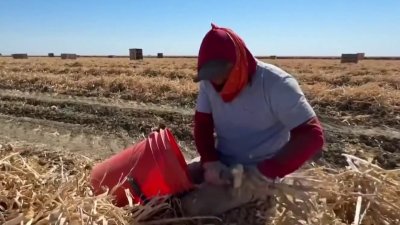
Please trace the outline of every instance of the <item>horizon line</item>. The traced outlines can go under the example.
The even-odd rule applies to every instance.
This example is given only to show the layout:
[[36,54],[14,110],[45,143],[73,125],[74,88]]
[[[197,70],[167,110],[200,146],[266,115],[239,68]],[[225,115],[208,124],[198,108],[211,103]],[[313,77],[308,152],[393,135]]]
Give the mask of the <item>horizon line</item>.
[[[259,55],[253,57],[257,58],[264,59],[340,59],[342,55],[317,55],[313,56],[305,55]],[[78,57],[89,58],[129,58],[129,55],[98,54],[76,54]],[[76,53],[62,53],[58,55],[54,54],[52,57],[47,55],[41,54],[34,54],[30,55],[26,53],[14,53],[12,54],[0,55],[0,57],[12,57],[13,54],[26,54],[30,57],[43,57],[54,58],[59,57],[63,54],[74,54]],[[400,56],[383,56],[379,55],[375,56],[369,56],[365,55],[363,59],[387,59],[400,60]],[[163,58],[198,58],[198,55],[163,55],[162,59]],[[143,58],[157,58],[157,55],[143,55]],[[345,54],[358,54],[356,53],[342,53]]]

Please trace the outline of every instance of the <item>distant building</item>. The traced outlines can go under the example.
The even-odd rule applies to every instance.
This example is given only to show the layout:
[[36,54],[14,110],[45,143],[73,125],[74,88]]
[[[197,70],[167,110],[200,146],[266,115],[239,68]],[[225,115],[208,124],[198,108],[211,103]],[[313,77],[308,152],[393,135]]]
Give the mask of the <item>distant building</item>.
[[134,49],[129,49],[129,54],[130,60],[138,60],[143,59],[143,51],[142,49],[132,48]]
[[77,57],[77,54],[66,53],[62,53],[61,55],[61,59],[77,59],[78,55]]
[[12,58],[15,59],[28,59],[28,54],[26,53],[18,53],[16,54],[12,54]]
[[359,58],[358,54],[342,54],[341,57],[341,63],[358,63]]
[[359,60],[363,60],[365,57],[365,53],[357,53],[358,57]]

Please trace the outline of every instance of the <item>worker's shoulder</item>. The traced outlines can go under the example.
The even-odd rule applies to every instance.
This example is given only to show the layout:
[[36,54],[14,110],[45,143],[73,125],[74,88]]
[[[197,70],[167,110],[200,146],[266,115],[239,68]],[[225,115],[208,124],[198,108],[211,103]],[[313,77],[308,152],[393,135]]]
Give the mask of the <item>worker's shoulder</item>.
[[274,90],[281,90],[285,88],[293,87],[297,86],[298,82],[294,76],[280,67],[273,65],[269,63],[258,61],[257,67],[257,74],[261,79],[263,84],[264,90],[270,94],[272,94],[270,92]]
[[260,68],[260,74],[262,74],[264,92],[265,92],[267,96],[276,96],[280,98],[281,96],[291,94],[297,93],[302,95],[303,93],[299,85],[299,83],[294,76],[280,68],[274,65],[262,62],[258,65]]
[[289,78],[291,78],[295,79],[291,74],[279,67],[275,65],[258,60],[257,63],[257,73],[263,77],[264,82],[269,83],[279,82],[283,82]]

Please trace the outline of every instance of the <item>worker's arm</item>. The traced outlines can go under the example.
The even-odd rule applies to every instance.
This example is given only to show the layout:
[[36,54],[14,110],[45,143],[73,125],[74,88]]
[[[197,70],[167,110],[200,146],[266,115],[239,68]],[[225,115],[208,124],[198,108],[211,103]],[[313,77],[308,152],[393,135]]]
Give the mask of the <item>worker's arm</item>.
[[199,154],[201,158],[202,163],[213,161],[218,161],[218,156],[215,148],[214,129],[213,116],[209,113],[205,113],[196,111],[194,117],[194,138],[196,147]]
[[217,161],[218,159],[217,153],[215,148],[214,131],[214,123],[212,115],[212,111],[210,101],[206,89],[204,82],[200,82],[199,92],[196,103],[196,109],[194,117],[194,137],[196,148],[201,158],[202,163],[208,162]]
[[284,176],[293,172],[300,168],[305,162],[313,157],[317,152],[321,151],[323,146],[324,142],[323,132],[319,121],[316,116],[306,122],[291,130],[290,135],[291,137],[288,143],[272,158],[268,159],[264,161],[258,165],[260,172],[269,178],[284,177]]
[[219,161],[217,152],[215,147],[214,130],[214,123],[212,113],[211,105],[209,99],[205,90],[204,82],[200,83],[200,88],[199,95],[197,101],[196,110],[194,118],[194,135],[195,143],[196,147],[201,159],[201,163],[204,170],[204,181],[210,184],[215,185],[225,185],[230,183],[230,180],[220,174],[229,174],[229,168],[225,165]]
[[258,166],[259,170],[266,176],[270,178],[283,177],[288,174],[293,172],[298,169],[307,161],[313,157],[317,152],[321,151],[324,143],[323,130],[319,121],[314,111],[306,99],[296,80],[292,77],[288,76],[275,84],[273,86],[265,96],[268,96],[272,106],[273,111],[275,115],[290,133],[290,140],[273,157],[262,162]]

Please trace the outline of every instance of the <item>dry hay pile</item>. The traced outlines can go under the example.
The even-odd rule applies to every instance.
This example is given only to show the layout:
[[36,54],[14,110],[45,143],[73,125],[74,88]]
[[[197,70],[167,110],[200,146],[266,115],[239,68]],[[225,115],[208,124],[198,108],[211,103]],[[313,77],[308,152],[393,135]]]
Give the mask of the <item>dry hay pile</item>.
[[278,211],[273,220],[273,224],[383,224],[387,225],[396,224],[400,224],[400,191],[399,187],[400,183],[400,169],[394,170],[385,170],[369,162],[354,156],[343,154],[349,165],[346,169],[337,170],[320,167],[305,170],[302,174],[294,175],[288,178],[291,184],[277,184],[274,192],[277,197],[278,205]]
[[[111,204],[111,200],[106,194],[99,196],[93,196],[88,181],[88,176],[93,162],[85,157],[70,155],[47,151],[23,150],[3,144],[0,149],[0,224],[10,225],[25,224],[174,224],[200,224],[206,220],[211,224],[223,223],[216,217],[203,218],[183,218],[177,208],[176,200],[152,202],[145,206],[132,205],[122,208],[118,208]],[[275,196],[276,206],[271,208],[266,212],[246,213],[250,206],[233,210],[224,216],[224,220],[236,221],[236,224],[256,224],[290,224],[400,224],[399,216],[400,208],[400,170],[384,170],[367,162],[351,156],[346,155],[349,165],[348,169],[336,170],[320,167],[308,169],[299,174],[288,177],[284,183],[276,184],[271,191]],[[253,217],[257,217],[257,221],[248,218],[250,213]],[[200,223],[188,222],[195,221]]]
[[0,145],[0,224],[8,225],[27,224],[43,225],[48,224],[68,224],[72,225],[83,224],[136,224],[140,220],[146,220],[154,213],[169,206],[165,203],[159,204],[153,206],[154,202],[150,202],[149,206],[129,206],[125,208],[118,208],[111,204],[111,200],[106,194],[99,196],[93,196],[88,179],[93,162],[86,157],[51,151],[37,151],[33,149],[20,149],[7,145]]

